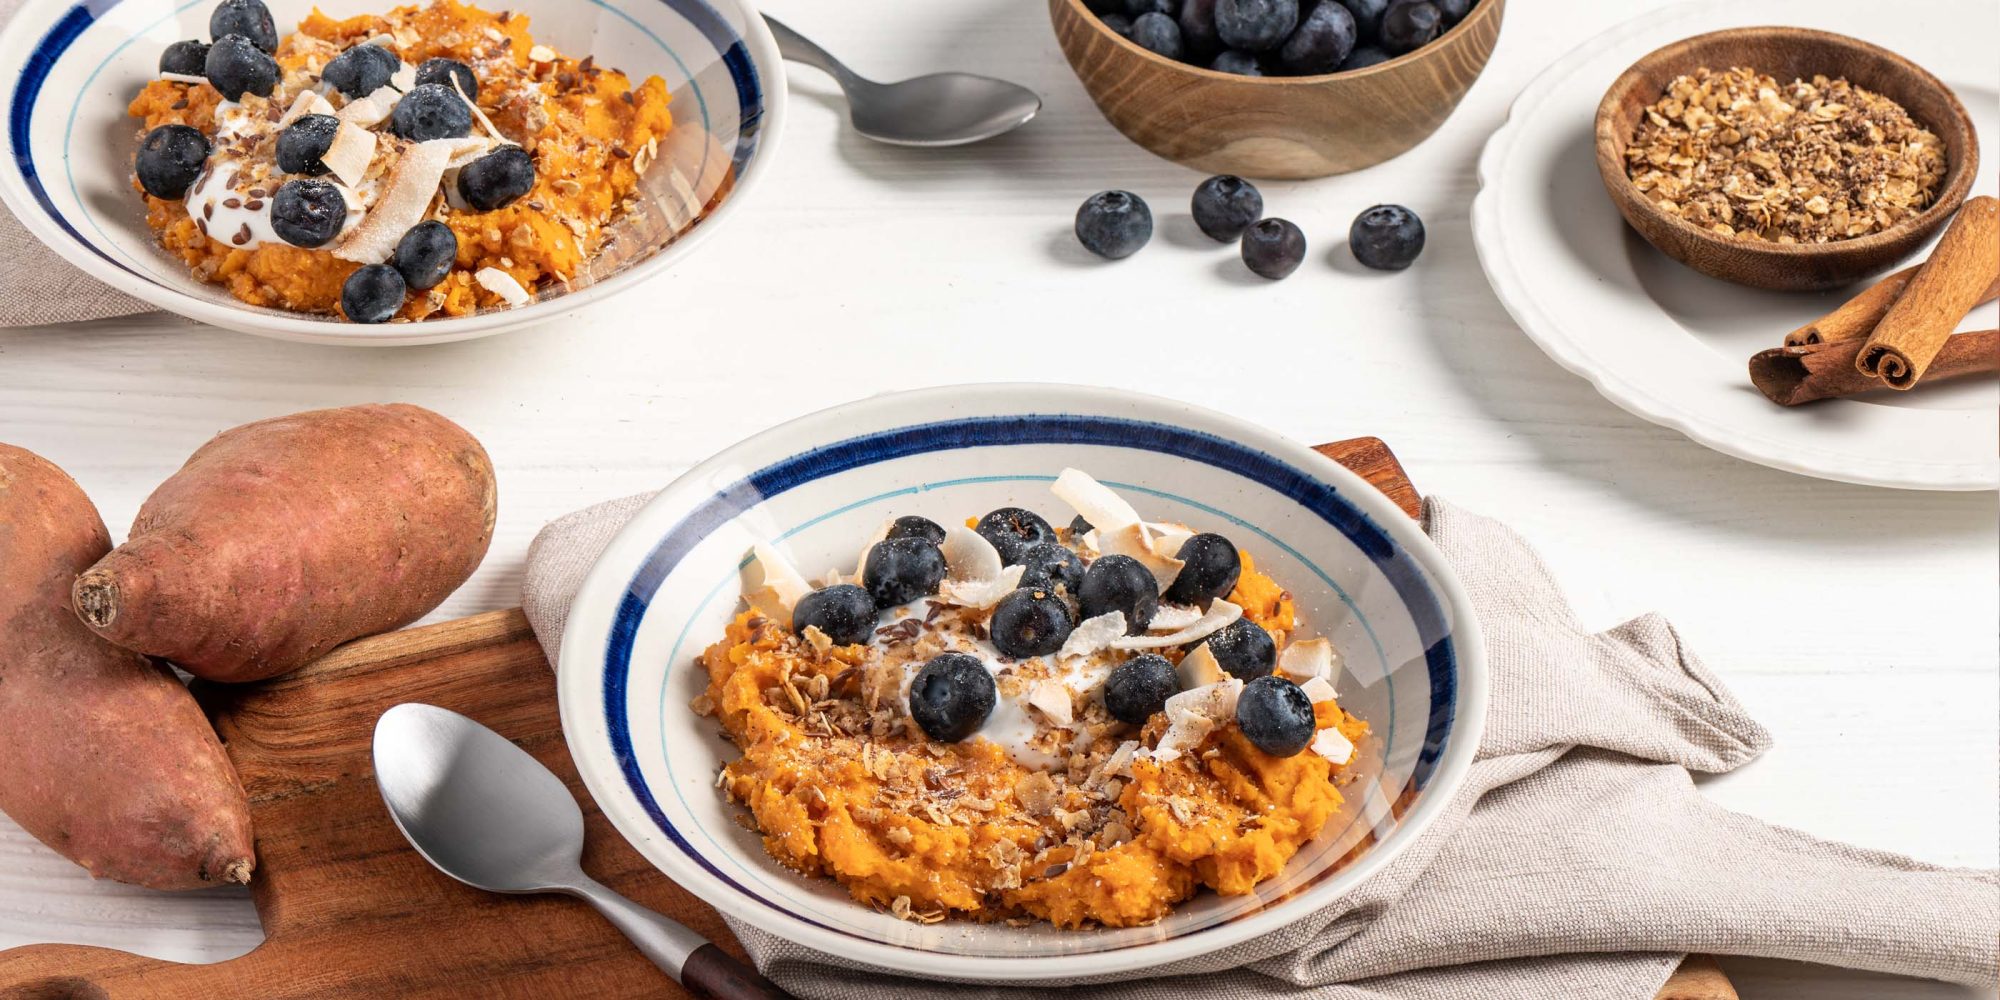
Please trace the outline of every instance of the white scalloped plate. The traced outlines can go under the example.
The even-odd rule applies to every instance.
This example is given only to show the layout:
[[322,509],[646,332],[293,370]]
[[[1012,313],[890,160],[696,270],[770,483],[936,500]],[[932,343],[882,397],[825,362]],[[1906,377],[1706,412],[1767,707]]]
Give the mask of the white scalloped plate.
[[[1713,0],[1646,15],[1577,47],[1542,73],[1517,97],[1506,123],[1488,142],[1479,162],[1480,192],[1471,211],[1475,245],[1491,285],[1518,325],[1559,364],[1590,381],[1605,397],[1633,414],[1680,431],[1710,448],[1766,466],[1827,479],[1908,489],[1990,490],[2000,486],[2000,386],[1985,378],[1787,409],[1771,404],[1750,386],[1746,372],[1747,357],[1851,295],[1854,289],[1820,294],[1760,292],[1704,277],[1662,255],[1627,227],[1603,189],[1593,160],[1592,129],[1596,105],[1612,81],[1638,58],[1672,41],[1727,27],[1783,23],[1859,36],[1921,63],[1952,87],[1973,115],[1980,133],[1982,166],[1974,193],[1994,192],[2000,97],[1991,53],[1993,13],[1989,0],[1942,0],[1924,5],[1923,16],[1884,17],[1882,4],[1865,0]],[[1993,328],[2000,310],[1990,305],[1975,311],[1965,328]]]

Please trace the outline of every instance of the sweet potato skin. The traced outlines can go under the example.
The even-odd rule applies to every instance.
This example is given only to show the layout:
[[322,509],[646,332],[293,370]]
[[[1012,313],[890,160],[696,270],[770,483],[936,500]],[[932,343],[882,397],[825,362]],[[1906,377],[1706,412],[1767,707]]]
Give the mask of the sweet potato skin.
[[432,411],[404,403],[318,410],[252,423],[222,433],[202,447],[143,503],[128,539],[77,579],[72,598],[78,616],[101,637],[126,648],[171,661],[201,678],[224,682],[252,681],[290,672],[345,641],[402,627],[433,609],[470,576],[488,550],[496,515],[496,480],[486,452],[468,432]]
[[243,789],[210,724],[186,688],[163,666],[95,637],[70,613],[70,587],[77,574],[111,549],[108,534],[93,505],[74,481],[48,461],[19,448],[0,443],[0,809],[32,835],[97,876],[164,890],[248,882],[254,860],[249,806]]

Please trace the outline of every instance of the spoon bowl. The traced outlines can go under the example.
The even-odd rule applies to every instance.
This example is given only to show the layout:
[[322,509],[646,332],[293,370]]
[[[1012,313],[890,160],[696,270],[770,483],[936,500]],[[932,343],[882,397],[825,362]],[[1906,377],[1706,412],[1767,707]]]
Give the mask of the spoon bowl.
[[815,43],[773,18],[765,18],[784,58],[822,69],[834,78],[849,100],[851,124],[865,137],[888,144],[921,147],[954,146],[980,141],[1010,131],[1031,119],[1041,110],[1041,97],[1025,87],[995,78],[956,72],[939,73],[892,83],[881,83],[859,76]]

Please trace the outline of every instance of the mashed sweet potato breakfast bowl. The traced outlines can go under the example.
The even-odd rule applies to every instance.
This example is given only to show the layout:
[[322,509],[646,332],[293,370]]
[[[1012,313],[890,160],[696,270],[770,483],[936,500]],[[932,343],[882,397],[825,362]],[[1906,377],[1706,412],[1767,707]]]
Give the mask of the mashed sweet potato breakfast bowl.
[[605,549],[571,608],[559,660],[561,714],[570,749],[592,794],[623,835],[666,874],[727,914],[847,962],[964,981],[1049,981],[1131,973],[1261,938],[1339,897],[1403,850],[1444,807],[1469,766],[1482,724],[1486,683],[1477,624],[1451,571],[1411,519],[1367,483],[1312,450],[1264,430],[1170,400],[1074,386],[963,386],[884,396],[805,417],[732,447],[665,488]]
[[489,5],[459,0],[28,0],[0,34],[0,61],[23,70],[0,81],[8,154],[0,164],[0,197],[33,234],[93,276],[148,303],[212,324],[285,339],[362,344],[428,343],[481,336],[559,316],[665,269],[728,219],[767,169],[784,109],[784,78],[768,28],[742,0],[529,0]]

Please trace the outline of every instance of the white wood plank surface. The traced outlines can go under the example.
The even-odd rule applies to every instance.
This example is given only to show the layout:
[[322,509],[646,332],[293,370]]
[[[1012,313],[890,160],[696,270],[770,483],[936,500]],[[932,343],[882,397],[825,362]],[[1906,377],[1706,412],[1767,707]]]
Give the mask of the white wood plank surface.
[[[527,543],[547,520],[593,501],[660,486],[711,452],[786,418],[874,392],[963,381],[1052,380],[1099,383],[1187,398],[1313,441],[1373,433],[1391,442],[1421,489],[1509,521],[1539,545],[1590,622],[1605,625],[1651,609],[1666,613],[1779,738],[1767,759],[1702,787],[1725,805],[1814,833],[1954,865],[1993,866],[2000,851],[2000,659],[1995,496],[1901,493],[1818,481],[1740,463],[1624,413],[1542,355],[1512,324],[1482,280],[1466,223],[1476,155],[1518,89],[1555,55],[1650,4],[1515,0],[1494,61],[1455,116],[1425,145],[1388,165],[1326,181],[1263,185],[1269,211],[1300,223],[1314,247],[1306,268],[1279,285],[1246,276],[1231,250],[1204,241],[1185,216],[1196,175],[1129,146],[1098,116],[1060,59],[1038,0],[940,0],[934,3],[772,1],[769,7],[871,76],[893,78],[946,67],[1013,77],[1045,93],[1044,115],[1021,132],[968,150],[912,151],[874,145],[842,129],[844,109],[826,78],[799,68],[778,167],[744,213],[679,270],[573,319],[485,342],[375,352],[259,341],[159,315],[69,327],[0,331],[0,438],[46,455],[80,479],[118,535],[148,491],[204,439],[234,424],[314,406],[397,399],[437,408],[481,436],[499,468],[503,501],[488,563],[433,619],[515,605]],[[167,896],[95,883],[0,819],[0,947],[38,941],[83,941],[198,962],[241,954],[260,939],[247,899],[230,891]],[[1141,255],[1108,267],[1084,256],[1068,234],[1077,202],[1108,186],[1149,198],[1161,230]],[[1732,962],[1747,997],[1959,998],[1975,992],[1777,963]],[[1415,269],[1395,276],[1359,272],[1340,245],[1353,215],[1377,201],[1404,202],[1425,218],[1430,246]]]

